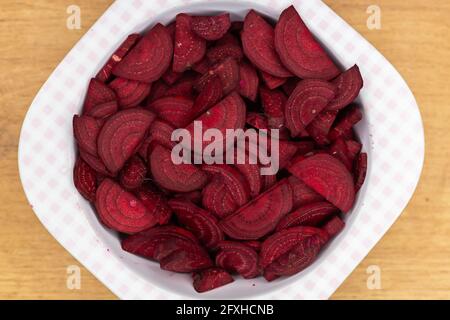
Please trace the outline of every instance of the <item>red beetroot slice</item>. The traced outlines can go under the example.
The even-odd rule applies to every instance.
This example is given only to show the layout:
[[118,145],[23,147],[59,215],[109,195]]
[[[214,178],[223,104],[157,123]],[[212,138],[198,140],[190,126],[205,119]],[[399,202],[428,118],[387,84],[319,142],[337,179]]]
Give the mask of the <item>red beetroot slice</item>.
[[106,176],[110,176],[112,175],[105,166],[103,162],[96,156],[90,154],[82,149],[78,149],[81,158],[93,169],[98,173],[101,175]]
[[210,41],[214,41],[222,38],[229,29],[231,25],[230,17],[229,13],[225,13],[220,15],[214,16],[197,16],[193,17],[192,22],[192,29],[197,35],[206,40]]
[[75,163],[73,175],[74,184],[80,194],[86,199],[91,202],[94,202],[96,193],[97,185],[97,180],[96,173],[82,158],[78,157]]
[[149,213],[153,215],[155,221],[154,224],[164,225],[169,223],[170,219],[172,215],[172,211],[163,195],[153,187],[147,184],[142,186],[135,191],[136,196],[143,204],[147,209]]
[[73,118],[73,127],[74,135],[79,147],[93,156],[97,156],[97,138],[101,129],[101,123],[97,119],[87,116],[81,116],[75,115]]
[[90,110],[86,115],[97,119],[104,119],[112,115],[117,112],[119,107],[117,102],[116,100],[108,102],[97,105]]
[[363,80],[359,69],[356,65],[343,73],[337,78],[333,82],[336,86],[338,90],[335,98],[331,101],[327,107],[327,110],[340,110],[344,108],[350,104],[355,100],[363,86]]
[[345,213],[351,209],[355,200],[355,190],[353,182],[353,177],[343,164],[331,155],[323,154],[316,154],[312,156],[304,159],[300,158],[294,161],[288,169],[293,175],[300,179],[308,186],[314,190]]
[[120,77],[115,79],[110,83],[110,87],[114,90],[118,98],[119,105],[123,109],[131,108],[137,106],[149,95],[151,88],[151,84],[142,82],[125,79]]
[[206,53],[208,60],[212,63],[217,63],[226,59],[227,58],[232,58],[238,61],[242,61],[244,54],[239,44],[229,43],[225,43],[223,44],[219,44],[215,46],[208,49]]
[[269,89],[273,90],[285,84],[288,78],[286,78],[276,77],[270,74],[263,71],[260,72],[260,73],[263,81]]
[[316,192],[310,188],[299,179],[294,176],[288,178],[289,185],[290,184],[293,191],[293,208],[296,209],[300,207],[311,203],[323,201],[323,197]]
[[140,108],[134,108],[121,111],[111,117],[106,121],[101,130],[98,137],[98,154],[108,170],[113,173],[117,173],[122,168],[125,163],[136,151],[145,137],[148,130],[155,117],[153,113]]
[[196,63],[202,60],[206,51],[206,41],[193,32],[191,28],[192,21],[192,17],[186,14],[178,14],[176,18],[175,43],[174,50],[173,71],[178,72],[183,72],[191,68]]
[[303,226],[299,226],[279,231],[267,238],[262,244],[260,254],[260,266],[265,269],[265,268],[306,239],[313,236],[319,236],[324,243],[328,238],[327,234],[320,229],[312,227]]
[[288,77],[292,75],[282,64],[275,50],[274,39],[274,28],[268,23],[258,14],[252,9],[245,18],[242,34],[241,35],[244,53],[251,62],[259,69],[272,75],[278,77]]
[[355,191],[359,191],[363,185],[366,177],[367,171],[368,160],[367,157],[367,153],[361,153],[358,157],[356,162],[355,171]]
[[235,200],[232,196],[230,190],[226,186],[221,176],[215,176],[209,184],[203,189],[202,194],[203,196],[202,201],[203,207],[213,213],[216,217],[222,218],[236,211],[238,206]]
[[234,281],[231,275],[224,270],[219,268],[210,268],[194,274],[193,277],[193,285],[195,290],[199,293],[207,292],[226,285]]
[[97,79],[103,82],[107,82],[111,78],[113,69],[115,65],[119,63],[129,51],[136,43],[141,37],[140,34],[130,34],[127,38],[120,46],[111,57],[105,65],[99,72],[96,76]]
[[275,48],[284,66],[300,78],[305,79],[320,79],[329,80],[334,78],[341,72],[313,36],[293,6],[291,6],[283,11],[275,28]]
[[223,233],[219,227],[217,219],[212,214],[188,201],[179,199],[177,200],[174,199],[169,201],[169,204],[175,213],[180,224],[186,226],[187,229],[193,232],[200,241],[202,243],[208,248],[216,248],[218,244],[224,237]]
[[222,220],[220,223],[222,230],[230,237],[234,239],[245,240],[256,240],[264,236],[274,230],[281,218],[291,210],[292,206],[292,190],[285,179],[241,208],[236,212]]
[[254,102],[257,98],[259,83],[259,79],[255,68],[251,65],[245,62],[241,62],[240,67],[240,73],[239,92],[241,96],[245,97]]
[[154,112],[162,119],[166,121],[171,125],[177,128],[185,127],[190,121],[189,117],[191,113],[193,105],[193,101],[188,98],[180,96],[172,96],[170,97],[164,97],[157,100],[153,102],[149,105],[149,109]]
[[286,125],[291,132],[292,137],[298,136],[321,112],[329,103],[334,97],[336,93],[336,89],[334,85],[328,82],[320,80],[304,80],[299,82],[293,93],[290,96],[285,107]]
[[338,211],[338,209],[331,204],[327,202],[316,202],[318,203],[307,204],[290,213],[281,220],[277,227],[277,231],[290,228],[296,226],[316,226]]
[[334,141],[345,136],[352,127],[362,120],[362,112],[358,106],[350,106],[345,112],[341,118],[330,132],[329,135],[329,140]]
[[202,91],[208,82],[217,75],[220,79],[222,83],[224,96],[228,94],[237,88],[239,84],[240,75],[238,62],[232,58],[227,58],[219,63],[212,66],[207,73],[204,74],[195,84],[194,88],[198,91]]
[[206,111],[219,102],[223,95],[222,83],[219,77],[214,76],[203,88],[195,100],[194,105],[191,112],[191,119],[199,116]]
[[207,183],[207,175],[195,166],[191,164],[181,164],[177,165],[172,162],[171,151],[159,145],[158,145],[149,152],[149,163],[152,175],[156,183],[166,189],[177,192],[189,192],[200,189]]
[[92,108],[100,104],[111,102],[116,100],[116,96],[113,90],[99,80],[94,78],[90,82],[88,88],[84,104],[83,110],[83,114],[89,114]]
[[180,227],[169,225],[167,226],[155,227],[130,236],[124,239],[121,244],[123,250],[141,256],[151,259],[154,259],[155,251],[158,245],[169,239],[180,239],[196,243],[198,241],[192,233]]
[[329,151],[331,155],[332,155],[343,163],[349,171],[351,171],[353,167],[353,160],[350,155],[347,146],[346,142],[342,139],[337,139],[331,146]]
[[119,176],[120,184],[125,188],[130,190],[135,189],[139,187],[143,184],[145,177],[147,173],[147,169],[145,164],[142,159],[138,156],[133,156],[125,165],[121,171]]
[[362,144],[356,141],[352,140],[346,140],[345,142],[347,147],[348,153],[348,155],[352,162],[358,156],[361,151],[362,147]]
[[345,226],[345,222],[337,216],[335,216],[329,220],[323,227],[324,231],[328,233],[329,238],[332,238],[339,234],[344,228]]
[[147,137],[140,147],[138,151],[139,154],[142,158],[147,159],[149,146],[153,143],[159,144],[171,150],[175,145],[175,141],[174,143],[171,139],[172,134],[175,128],[170,125],[162,120],[156,119],[151,125],[149,129]]
[[95,204],[100,220],[108,227],[121,233],[132,234],[142,231],[151,227],[154,225],[154,216],[149,212],[141,201],[132,194],[126,191],[113,181],[107,178],[108,179],[103,180],[97,190]]
[[282,92],[278,90],[269,90],[263,87],[260,90],[261,103],[265,113],[268,118],[268,124],[270,128],[275,129],[279,129],[285,126],[285,107],[287,100],[286,96]]
[[216,265],[230,272],[235,272],[239,274],[246,279],[256,278],[260,273],[258,263],[258,254],[254,249],[247,245],[239,242],[231,241],[221,241],[218,246],[219,248],[219,252],[216,257]]
[[328,140],[328,135],[335,120],[337,116],[337,111],[324,111],[318,115],[310,124],[307,128],[307,130],[311,137],[320,145],[325,145],[330,143],[329,138]]
[[246,179],[248,183],[251,199],[259,195],[262,188],[263,182],[260,173],[260,168],[258,164],[250,164],[247,160],[244,164],[240,164],[235,161],[235,166]]
[[169,67],[173,56],[173,44],[172,39],[167,29],[162,24],[157,24],[151,29],[121,61],[113,69],[113,74],[119,77],[149,83],[156,81],[164,74]]

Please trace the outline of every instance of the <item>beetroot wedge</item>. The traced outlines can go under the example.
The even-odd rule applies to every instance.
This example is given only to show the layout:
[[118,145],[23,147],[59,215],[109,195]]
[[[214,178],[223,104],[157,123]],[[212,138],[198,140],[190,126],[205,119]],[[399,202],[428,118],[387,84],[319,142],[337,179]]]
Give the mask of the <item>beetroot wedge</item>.
[[154,217],[146,208],[142,202],[132,194],[126,191],[113,181],[107,178],[99,185],[96,195],[96,200],[95,204],[100,220],[108,227],[121,233],[132,234],[142,231],[151,227],[154,225]]
[[79,149],[79,153],[81,158],[93,169],[98,173],[101,175],[106,176],[110,176],[114,175],[110,173],[104,164],[101,159],[98,158],[98,156],[91,155],[91,154],[87,152],[82,149]]
[[358,192],[364,183],[366,177],[367,171],[367,161],[368,163],[367,154],[365,153],[361,153],[358,157],[356,162],[355,171],[355,190]]
[[294,161],[288,169],[292,174],[303,181],[303,182],[345,213],[351,209],[355,200],[355,190],[352,176],[345,166],[338,160],[331,155],[323,154],[317,154],[304,159],[300,158]]
[[336,92],[336,87],[332,84],[328,82],[320,80],[302,80],[297,86],[294,91],[290,96],[285,107],[286,125],[290,131],[292,136],[295,137],[299,135],[329,103],[335,96]]
[[327,110],[340,110],[344,108],[350,104],[355,100],[363,86],[363,80],[359,69],[356,65],[343,73],[337,78],[333,82],[337,88],[337,94],[335,98],[331,101],[327,107]]
[[291,6],[283,11],[277,24],[275,30],[275,48],[284,66],[300,78],[305,79],[320,79],[329,80],[334,78],[341,72],[313,36],[293,6]]
[[354,125],[355,125],[362,120],[362,113],[359,107],[355,105],[356,106],[351,106],[347,109],[343,111],[344,113],[342,117],[340,118],[332,129],[329,134],[329,138],[332,142],[342,137],[345,138],[349,131],[351,131]]
[[164,225],[169,223],[169,221],[172,215],[172,211],[168,204],[166,199],[162,193],[157,190],[153,185],[145,184],[140,187],[134,191],[136,196],[143,204],[147,209],[149,213],[153,216],[155,221],[154,224]]
[[206,41],[193,32],[191,27],[193,18],[186,14],[178,14],[176,18],[175,44],[174,48],[173,71],[178,72],[183,72],[191,68],[196,63],[202,60],[206,51]]
[[112,115],[117,112],[119,107],[117,102],[116,100],[108,102],[97,105],[90,109],[90,111],[85,115],[98,119],[104,119]]
[[151,125],[149,129],[147,138],[145,140],[141,145],[138,151],[139,154],[142,158],[147,159],[149,146],[153,143],[161,145],[169,149],[171,149],[175,146],[175,142],[171,141],[172,132],[176,129],[170,125],[162,120],[156,119]]
[[111,102],[117,99],[115,94],[113,90],[99,80],[94,78],[90,81],[83,108],[83,114],[89,114],[92,108],[100,104]]
[[125,163],[137,150],[144,138],[149,128],[155,117],[153,113],[139,108],[134,108],[121,111],[117,113],[108,119],[103,126],[99,134],[97,142],[98,146],[98,154],[108,170],[113,173],[117,173],[122,168]]
[[318,202],[303,206],[285,216],[280,222],[277,227],[277,231],[290,228],[296,226],[316,226],[338,211],[339,210],[328,202]]
[[324,111],[318,115],[310,124],[306,129],[312,138],[320,145],[325,145],[330,143],[329,138],[328,140],[328,135],[335,120],[337,116],[337,111]]
[[177,192],[188,192],[200,189],[206,184],[207,180],[206,174],[192,164],[181,164],[177,165],[172,162],[171,151],[159,145],[152,149],[154,150],[149,150],[149,163],[152,175],[156,183],[166,189]]
[[222,230],[230,237],[234,239],[245,240],[256,240],[264,236],[274,230],[281,218],[291,210],[292,206],[292,190],[285,179],[272,188],[250,202],[236,212],[222,220],[220,223]]
[[206,40],[211,41],[220,40],[218,39],[222,38],[229,29],[231,25],[230,16],[228,13],[225,13],[220,15],[214,16],[197,16],[193,17],[192,22],[192,29],[197,35]]
[[242,60],[244,56],[241,46],[237,43],[233,43],[229,42],[230,43],[226,43],[215,45],[217,46],[212,47],[207,50],[206,55],[208,59],[211,63],[218,63],[228,58],[232,58],[238,61]]
[[258,164],[250,164],[247,160],[244,164],[240,164],[235,161],[235,166],[246,179],[248,183],[251,199],[259,195],[262,188],[263,183],[262,178],[260,174],[260,168]]
[[131,158],[125,165],[121,171],[119,176],[120,184],[125,188],[131,190],[140,187],[143,183],[147,173],[147,169],[145,164],[141,158],[136,155]]
[[239,274],[246,279],[256,278],[260,273],[258,262],[258,255],[256,251],[251,247],[245,244],[239,242],[231,241],[221,241],[218,246],[219,248],[219,252],[216,257],[216,265],[230,272],[235,272]]
[[119,105],[123,109],[131,108],[137,106],[147,97],[150,92],[151,88],[151,84],[122,78],[116,78],[110,83],[110,87],[114,90],[118,98]]
[[97,138],[101,129],[101,122],[94,118],[87,116],[79,116],[75,115],[73,119],[73,125],[74,135],[76,140],[79,147],[93,156],[97,156]]
[[224,270],[219,268],[210,268],[194,274],[193,277],[193,285],[196,291],[199,293],[207,292],[226,285],[234,281],[230,274]]
[[293,208],[296,209],[300,207],[311,203],[323,201],[323,197],[316,192],[310,188],[299,179],[294,176],[288,178],[289,185],[290,184],[293,191]]
[[94,202],[97,188],[97,181],[96,172],[80,157],[78,157],[75,164],[74,168],[73,175],[74,184],[80,194],[86,199],[91,202]]
[[205,210],[198,207],[192,203],[186,200],[177,199],[169,200],[169,205],[174,211],[179,223],[184,226],[189,230],[208,248],[216,248],[218,244],[224,237],[223,233],[219,227],[217,219],[211,214]]
[[113,74],[119,77],[149,83],[156,81],[166,72],[172,60],[173,52],[173,44],[172,39],[167,29],[162,24],[158,24],[153,27],[119,63],[113,68]]
[[202,194],[202,203],[204,208],[208,210],[216,216],[222,218],[236,211],[238,206],[229,189],[225,186],[224,179],[220,176],[214,176],[211,182],[203,189]]
[[177,128],[185,127],[190,121],[189,117],[192,111],[193,103],[191,99],[185,97],[179,96],[170,96],[161,98],[153,102],[149,105],[149,109],[157,114],[159,118],[167,122],[174,127]]
[[352,171],[353,167],[353,159],[352,159],[347,147],[345,140],[341,139],[341,138],[337,140],[330,146],[329,153],[343,163],[349,171]]
[[219,102],[223,95],[223,91],[222,82],[218,76],[213,76],[207,83],[203,88],[195,100],[194,105],[192,109],[190,118],[194,119],[196,118],[208,110],[213,106]]
[[238,88],[239,84],[240,75],[238,62],[232,58],[226,58],[226,59],[212,66],[207,73],[206,73],[196,82],[195,87],[198,91],[202,91],[206,85],[214,76],[218,76],[222,83],[224,96],[228,94],[237,88]]
[[259,79],[255,68],[251,65],[245,62],[241,62],[240,67],[240,75],[239,92],[241,96],[245,97],[254,102],[257,98],[259,83]]
[[263,71],[260,72],[262,80],[269,89],[273,90],[285,84],[288,78],[286,78],[276,77]]
[[244,53],[251,62],[259,69],[272,75],[278,77],[288,77],[292,75],[282,64],[275,50],[274,39],[274,28],[253,10],[251,10],[247,15],[244,22],[243,31],[241,35]]

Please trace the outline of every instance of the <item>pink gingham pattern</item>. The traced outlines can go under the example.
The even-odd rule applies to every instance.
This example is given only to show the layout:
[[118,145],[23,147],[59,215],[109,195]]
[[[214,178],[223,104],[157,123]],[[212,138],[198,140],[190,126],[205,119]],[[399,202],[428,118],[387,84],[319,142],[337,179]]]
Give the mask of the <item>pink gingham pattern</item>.
[[76,258],[121,299],[236,298],[297,299],[327,299],[338,287],[397,219],[413,194],[421,172],[424,154],[424,135],[419,109],[411,92],[399,74],[383,56],[321,1],[312,0],[294,1],[295,5],[313,32],[346,68],[358,63],[366,83],[360,99],[364,107],[365,121],[358,129],[369,156],[369,168],[367,180],[353,212],[347,219],[347,227],[321,256],[311,268],[292,278],[270,284],[258,279],[254,281],[239,280],[227,287],[199,296],[192,291],[189,275],[175,275],[160,271],[156,264],[123,252],[115,235],[101,226],[92,210],[73,187],[72,172],[75,154],[72,132],[72,116],[80,110],[88,82],[118,45],[129,33],[141,31],[156,21],[165,22],[177,12],[185,11],[198,12],[206,8],[219,11],[232,9],[242,16],[248,8],[253,8],[275,17],[293,1],[281,0],[222,1],[170,0],[144,1],[140,0],[117,0],[64,59],[42,88],[30,108],[23,125],[19,149],[19,163],[22,182],[29,201],[38,217],[53,236]]

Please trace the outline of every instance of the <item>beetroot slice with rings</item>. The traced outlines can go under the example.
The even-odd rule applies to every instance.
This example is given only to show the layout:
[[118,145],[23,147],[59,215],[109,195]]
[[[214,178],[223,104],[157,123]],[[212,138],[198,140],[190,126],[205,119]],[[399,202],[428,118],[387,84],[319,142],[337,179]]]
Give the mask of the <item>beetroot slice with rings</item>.
[[122,249],[128,252],[150,259],[155,259],[155,250],[158,245],[169,239],[180,239],[196,243],[198,241],[192,233],[180,227],[170,225],[166,226],[155,227],[127,237],[121,243]]
[[176,192],[189,192],[201,189],[207,182],[207,175],[194,165],[190,164],[181,164],[177,165],[172,162],[171,151],[157,144],[153,150],[149,150],[149,158],[148,162],[150,166],[152,175],[156,183],[163,188]]
[[361,75],[360,71],[357,65],[356,65],[343,73],[333,81],[337,88],[337,94],[335,98],[330,102],[326,109],[329,110],[340,110],[344,108],[350,104],[355,100],[363,86],[363,79]]
[[206,51],[206,41],[193,32],[191,27],[193,18],[186,14],[181,13],[176,16],[175,43],[174,48],[173,71],[178,72],[183,72],[189,69],[191,69],[194,64],[202,60]]
[[219,77],[222,83],[223,91],[224,95],[227,95],[238,87],[239,85],[240,74],[238,62],[233,58],[227,58],[224,60],[214,65],[201,77],[195,82],[194,88],[198,91],[202,91],[208,82],[215,76]]
[[95,171],[80,157],[78,157],[75,164],[74,168],[73,175],[74,184],[80,194],[86,199],[91,202],[94,202],[97,188],[97,176]]
[[169,201],[169,205],[175,213],[179,223],[184,226],[189,230],[208,248],[216,248],[218,244],[224,237],[223,233],[219,227],[217,219],[211,214],[205,210],[196,206],[192,203],[186,200],[177,199],[179,200],[174,199]]
[[164,120],[176,128],[181,128],[186,126],[190,121],[189,117],[192,111],[193,105],[193,101],[187,97],[177,96],[170,96],[161,98],[153,102],[149,105],[149,109],[157,114],[160,119]]
[[107,178],[108,179],[103,180],[96,192],[96,200],[95,204],[100,220],[108,227],[121,233],[132,234],[142,231],[151,227],[154,225],[154,217],[146,208],[141,201],[132,194],[126,191],[115,182]]
[[140,187],[136,190],[134,192],[136,196],[143,204],[147,209],[149,213],[153,215],[155,219],[155,224],[163,225],[168,224],[172,215],[172,211],[167,202],[165,198],[162,194],[149,184],[145,184]]
[[73,127],[74,135],[79,147],[93,156],[97,156],[97,138],[101,129],[101,122],[94,118],[87,116],[81,116],[75,115],[73,119]]
[[97,119],[104,119],[112,115],[118,111],[119,107],[119,106],[116,100],[112,101],[97,105],[90,110],[86,115]]
[[83,114],[89,114],[92,108],[100,104],[114,101],[117,99],[115,94],[113,90],[103,83],[97,79],[93,78],[90,82],[88,88],[84,104],[83,110]]
[[219,102],[223,95],[223,89],[221,79],[217,76],[212,77],[203,88],[195,100],[194,105],[192,109],[190,118],[194,119],[202,114],[208,110],[213,106]]
[[241,34],[243,49],[246,56],[257,68],[274,76],[279,77],[288,77],[292,75],[282,64],[275,50],[274,39],[274,28],[268,23],[257,13],[253,10],[250,11],[245,18],[242,34]]
[[315,39],[293,6],[291,6],[283,11],[276,25],[274,41],[276,50],[284,66],[301,79],[320,79],[329,80],[334,78],[339,75],[340,71],[331,59],[320,45]]
[[231,241],[222,241],[218,244],[219,252],[216,256],[216,265],[230,272],[235,272],[241,275],[243,278],[248,279],[254,278],[261,274],[258,265],[258,254],[254,249],[247,245],[239,242]]
[[213,290],[231,283],[234,281],[232,277],[229,273],[222,269],[218,268],[210,268],[194,274],[193,277],[193,285],[195,289],[198,293],[201,293]]
[[336,92],[336,87],[331,83],[321,80],[302,80],[297,86],[286,102],[285,111],[286,121],[286,125],[290,131],[293,138],[297,136],[316,118],[335,96]]
[[193,17],[192,22],[192,30],[199,36],[206,40],[211,41],[220,40],[218,39],[222,38],[229,29],[231,25],[230,17],[229,13],[225,13],[220,15],[214,16],[197,16]]
[[288,178],[289,185],[290,184],[293,191],[293,208],[296,209],[300,207],[311,203],[324,201],[324,198],[316,192],[310,188],[299,179],[294,176]]
[[260,168],[258,164],[251,164],[247,161],[243,164],[239,164],[235,159],[235,166],[246,179],[248,183],[251,199],[259,195],[262,188],[262,183],[263,185],[262,179],[260,173]]
[[305,205],[290,213],[282,219],[278,225],[276,230],[278,231],[292,227],[297,226],[316,226],[338,211],[339,210],[328,202],[318,202],[314,203]]
[[173,53],[173,44],[172,39],[167,29],[162,24],[157,24],[151,29],[121,61],[113,69],[113,74],[116,76],[128,79],[149,83],[156,81],[164,74],[171,64]]
[[172,134],[175,128],[162,120],[156,119],[151,125],[148,132],[148,136],[141,145],[138,151],[139,154],[142,158],[147,159],[149,146],[153,143],[159,144],[171,150],[176,145],[171,139]]
[[303,159],[301,158],[295,159],[289,168],[289,172],[304,182],[309,187],[318,193],[346,214],[352,207],[355,200],[355,189],[352,175],[342,163],[331,155],[325,154],[317,154]]
[[134,108],[121,111],[117,113],[108,119],[103,126],[99,134],[97,143],[98,147],[98,155],[109,171],[115,174],[120,170],[128,159],[136,152],[146,135],[149,128],[155,117],[153,113],[140,108]]
[[235,200],[232,196],[230,190],[226,186],[221,176],[215,176],[209,184],[203,189],[202,194],[202,204],[204,208],[208,210],[216,216],[222,218],[236,211],[239,207]]
[[129,190],[135,189],[141,186],[143,183],[147,173],[147,169],[145,164],[143,160],[138,156],[133,156],[125,165],[121,171],[119,177],[120,184],[125,188]]
[[258,94],[259,80],[256,70],[253,66],[245,62],[241,62],[240,67],[240,73],[239,92],[241,96],[245,97],[254,102],[255,102]]
[[286,180],[282,181],[232,214],[221,221],[220,225],[222,229],[230,238],[240,240],[257,240],[274,230],[280,219],[290,211],[292,207],[292,191]]
[[151,88],[151,84],[122,78],[116,78],[110,83],[110,87],[114,90],[118,98],[119,106],[123,109],[131,108],[137,106],[149,95]]

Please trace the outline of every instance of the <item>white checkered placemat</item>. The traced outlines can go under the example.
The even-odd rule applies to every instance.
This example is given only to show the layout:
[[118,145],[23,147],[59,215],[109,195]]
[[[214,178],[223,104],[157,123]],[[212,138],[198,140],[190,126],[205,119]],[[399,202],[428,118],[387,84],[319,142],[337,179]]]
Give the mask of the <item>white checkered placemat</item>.
[[[67,250],[121,299],[240,298],[294,299],[327,299],[367,254],[396,220],[411,198],[420,176],[424,155],[424,137],[421,116],[413,95],[402,78],[389,62],[359,34],[319,0],[252,0],[248,1],[192,0],[117,0],[88,32],[60,64],[39,92],[29,110],[22,128],[19,150],[20,173],[26,195],[36,214],[47,229]],[[233,284],[206,294],[198,295],[193,290],[188,276],[171,274],[158,270],[156,264],[121,252],[116,237],[101,226],[90,207],[73,186],[72,175],[75,153],[72,131],[72,118],[81,108],[89,79],[95,74],[114,50],[128,34],[142,30],[158,21],[166,22],[178,12],[186,11],[197,12],[207,9],[234,11],[238,15],[253,7],[269,15],[276,15],[293,3],[313,32],[341,63],[346,68],[358,63],[366,83],[360,97],[365,119],[358,129],[369,156],[369,168],[366,183],[360,194],[356,207],[348,218],[347,227],[309,269],[296,276],[269,284],[261,280],[252,281],[238,280]]]

